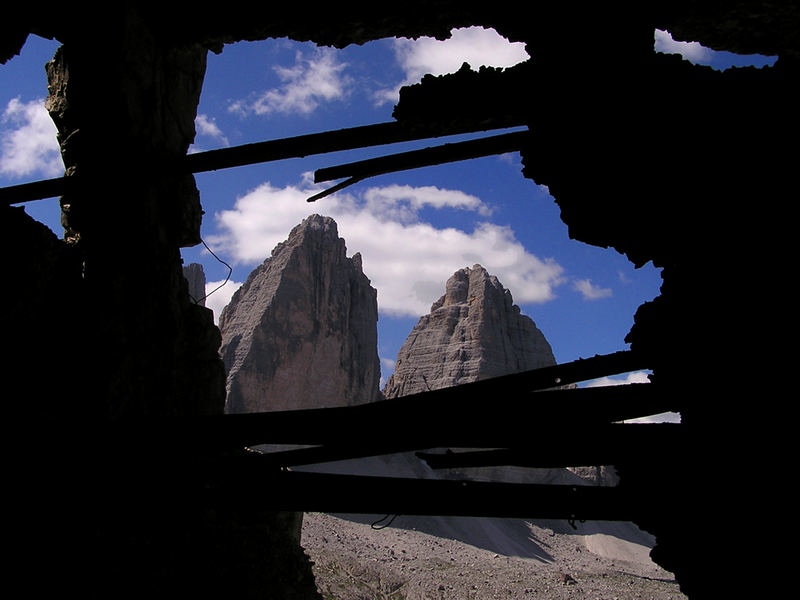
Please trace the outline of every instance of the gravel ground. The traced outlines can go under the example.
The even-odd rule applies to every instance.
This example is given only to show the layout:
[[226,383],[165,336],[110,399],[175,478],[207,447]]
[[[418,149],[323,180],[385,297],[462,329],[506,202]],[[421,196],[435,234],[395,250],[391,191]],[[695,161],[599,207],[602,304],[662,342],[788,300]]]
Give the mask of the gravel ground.
[[530,525],[530,541],[539,549],[536,557],[508,556],[449,539],[391,526],[376,531],[368,524],[317,513],[307,513],[304,520],[302,544],[313,563],[318,588],[326,600],[435,600],[508,599],[675,600],[685,599],[672,575],[647,559],[631,561],[591,551],[598,548],[597,538],[554,531],[545,527]]

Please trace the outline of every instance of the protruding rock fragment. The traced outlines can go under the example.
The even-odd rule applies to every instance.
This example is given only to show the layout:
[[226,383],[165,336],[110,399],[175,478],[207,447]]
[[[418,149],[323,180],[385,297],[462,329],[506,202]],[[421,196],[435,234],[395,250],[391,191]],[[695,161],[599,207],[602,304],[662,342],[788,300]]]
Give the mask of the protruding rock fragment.
[[190,298],[195,304],[205,306],[205,295],[206,277],[202,265],[198,263],[192,263],[183,267],[183,273],[188,283],[188,290]]

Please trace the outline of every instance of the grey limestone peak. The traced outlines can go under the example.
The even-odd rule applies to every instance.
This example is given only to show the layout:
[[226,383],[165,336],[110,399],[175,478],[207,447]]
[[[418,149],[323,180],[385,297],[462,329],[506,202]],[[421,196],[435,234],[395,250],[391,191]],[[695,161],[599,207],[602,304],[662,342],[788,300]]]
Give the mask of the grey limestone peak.
[[502,375],[554,365],[555,360],[549,343],[530,317],[523,315],[507,289],[480,264],[457,270],[446,282],[444,295],[432,304],[430,313],[420,318],[398,353],[395,370],[384,389],[384,397],[391,398],[446,387]]
[[219,324],[222,335],[221,351],[227,374],[227,395],[226,412],[246,412],[351,405],[374,401],[379,395],[380,366],[377,351],[377,293],[364,273],[360,254],[347,258],[345,241],[339,237],[337,223],[330,217],[311,215],[293,228],[286,240],[276,245],[269,257],[251,273],[220,315]]

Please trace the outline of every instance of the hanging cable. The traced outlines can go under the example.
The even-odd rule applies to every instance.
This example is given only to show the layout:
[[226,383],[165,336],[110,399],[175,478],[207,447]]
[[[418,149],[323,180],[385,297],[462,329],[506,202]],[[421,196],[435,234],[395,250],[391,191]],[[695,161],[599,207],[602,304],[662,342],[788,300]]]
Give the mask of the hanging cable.
[[[374,530],[381,530],[390,526],[395,519],[399,515],[386,515],[386,516],[376,521],[371,524],[371,528]],[[382,525],[378,525],[383,521],[389,521]]]
[[218,257],[210,248],[201,237],[201,241],[210,254],[219,262],[226,267],[227,267],[228,271],[227,275],[224,281],[218,286],[211,291],[205,294],[201,299],[197,300],[193,299],[195,304],[199,304],[207,299],[211,295],[220,289],[229,282],[232,272],[232,267],[227,263]]

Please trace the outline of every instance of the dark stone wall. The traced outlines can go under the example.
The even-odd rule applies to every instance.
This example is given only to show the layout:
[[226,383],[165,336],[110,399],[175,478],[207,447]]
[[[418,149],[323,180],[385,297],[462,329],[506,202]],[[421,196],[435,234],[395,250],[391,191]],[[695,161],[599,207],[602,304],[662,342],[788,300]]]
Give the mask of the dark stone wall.
[[28,595],[42,597],[68,592],[92,598],[210,597],[262,598],[278,589],[282,598],[316,598],[311,566],[296,541],[296,525],[280,514],[239,507],[237,502],[208,503],[203,495],[203,453],[158,440],[136,424],[172,418],[222,414],[225,397],[223,364],[218,354],[221,338],[210,311],[190,299],[178,249],[198,243],[202,210],[193,176],[175,171],[173,161],[184,156],[194,136],[194,119],[203,79],[207,49],[198,43],[176,44],[164,37],[155,22],[128,2],[105,10],[101,28],[96,20],[75,22],[47,68],[49,94],[46,105],[56,124],[67,176],[73,184],[61,199],[63,241],[16,208],[4,210],[2,239],[6,253],[20,268],[17,293],[12,296],[10,339],[17,348],[9,397],[13,399],[18,428],[8,440],[19,463],[11,478],[19,501],[12,510],[20,517],[14,531],[15,567],[26,583]]
[[[214,373],[216,345],[210,313],[190,304],[183,275],[179,247],[198,243],[201,208],[192,176],[164,172],[170,161],[184,155],[194,136],[193,122],[204,74],[206,50],[200,46],[174,47],[159,39],[148,25],[133,13],[113,15],[116,27],[67,40],[47,66],[49,96],[46,105],[57,126],[67,175],[78,183],[61,200],[65,242],[81,257],[81,272],[75,293],[81,294],[81,308],[92,325],[82,330],[87,362],[95,373],[86,383],[89,396],[103,398],[97,410],[109,416],[219,413],[223,401],[219,385],[196,385],[181,372],[198,368],[184,363],[203,357],[207,373]],[[183,333],[189,324],[209,331],[194,342]]]

